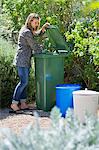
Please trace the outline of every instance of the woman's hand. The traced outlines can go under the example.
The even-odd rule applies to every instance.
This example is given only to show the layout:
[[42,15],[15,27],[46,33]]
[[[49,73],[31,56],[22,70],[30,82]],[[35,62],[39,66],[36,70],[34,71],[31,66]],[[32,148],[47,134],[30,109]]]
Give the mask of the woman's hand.
[[42,27],[42,32],[44,33],[45,32],[47,27],[50,26],[50,23],[46,22]]

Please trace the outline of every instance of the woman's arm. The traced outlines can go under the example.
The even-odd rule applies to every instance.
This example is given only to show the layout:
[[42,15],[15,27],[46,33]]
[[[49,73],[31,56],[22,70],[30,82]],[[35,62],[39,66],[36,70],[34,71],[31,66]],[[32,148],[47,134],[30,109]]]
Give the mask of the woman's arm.
[[38,31],[33,31],[33,33],[35,36],[42,35],[44,32],[45,34],[46,29],[50,24],[48,22],[44,24],[41,29],[37,30]]

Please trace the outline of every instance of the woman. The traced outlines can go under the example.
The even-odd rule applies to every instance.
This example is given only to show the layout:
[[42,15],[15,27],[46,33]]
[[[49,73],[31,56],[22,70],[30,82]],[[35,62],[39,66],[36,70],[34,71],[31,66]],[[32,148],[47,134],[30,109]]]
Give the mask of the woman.
[[[35,41],[34,37],[41,34],[45,32],[46,29],[49,25],[49,23],[45,23],[42,27],[43,28],[39,29],[40,25],[40,18],[38,14],[32,13],[27,17],[25,24],[21,29],[19,33],[18,42],[18,48],[14,61],[14,65],[16,65],[18,73],[20,80],[20,81],[17,85],[14,91],[11,107],[14,111],[17,111],[21,109],[25,109],[29,107],[28,106],[26,103],[27,96],[26,89],[28,84],[29,72],[31,65],[31,58],[32,54],[37,53],[41,53],[42,51],[40,45]],[[20,109],[18,105],[20,101]]]

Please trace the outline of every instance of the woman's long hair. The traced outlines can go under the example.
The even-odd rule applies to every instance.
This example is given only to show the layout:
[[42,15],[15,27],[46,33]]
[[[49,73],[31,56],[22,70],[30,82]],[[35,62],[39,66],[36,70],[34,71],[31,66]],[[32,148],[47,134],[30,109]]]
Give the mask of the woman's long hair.
[[32,31],[33,31],[33,29],[31,25],[31,21],[34,19],[38,19],[39,21],[39,25],[37,29],[38,30],[40,26],[40,16],[39,15],[35,13],[31,13],[31,15],[30,13],[26,20],[25,24],[25,28],[26,27]]

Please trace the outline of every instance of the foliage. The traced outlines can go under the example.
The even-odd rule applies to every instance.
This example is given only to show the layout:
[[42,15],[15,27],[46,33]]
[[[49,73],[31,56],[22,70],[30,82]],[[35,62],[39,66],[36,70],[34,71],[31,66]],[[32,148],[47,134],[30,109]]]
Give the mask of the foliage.
[[29,13],[34,12],[38,13],[41,17],[42,18],[41,23],[44,23],[46,20],[52,24],[58,24],[62,32],[64,29],[71,21],[73,17],[73,10],[72,8],[76,6],[76,4],[77,0],[41,0],[29,0],[31,1],[25,0],[4,0],[3,3],[4,12],[6,12],[11,19],[12,23],[13,30],[19,30],[22,25],[25,22],[26,18],[29,14]]
[[11,95],[10,95],[13,90],[13,87],[16,82],[17,78],[15,68],[13,68],[12,63],[14,51],[14,47],[12,46],[10,42],[7,42],[1,38],[0,39],[0,71],[1,69],[0,74],[0,107],[2,107],[6,105],[6,106],[8,105],[10,100],[11,100]]
[[11,30],[9,28],[11,23],[9,18],[8,20],[8,18],[6,14],[0,14],[0,37],[2,37],[6,39],[7,40],[11,39]]
[[77,119],[74,116],[72,111],[70,110],[68,110],[66,120],[65,118],[61,118],[60,115],[59,110],[56,108],[54,108],[51,113],[51,126],[47,129],[46,130],[40,127],[39,119],[37,117],[35,126],[31,125],[29,125],[22,131],[20,135],[17,135],[13,133],[10,129],[1,128],[0,133],[1,140],[0,141],[0,149],[3,150],[13,150],[11,149],[18,150],[28,150],[26,149],[33,150],[46,150],[44,149],[50,150],[54,149],[55,150],[98,150],[99,148],[99,118],[91,117],[93,116],[87,117],[86,116],[85,124],[83,124],[79,123]]
[[92,14],[93,11],[94,13],[94,9],[96,11],[97,10],[98,12],[99,6],[99,1],[95,0],[83,0],[82,5],[83,3],[83,7],[82,8],[84,9],[81,10],[84,16],[89,16],[89,18]]
[[94,20],[86,20],[74,22],[71,27],[69,31],[67,31],[65,35],[67,40],[73,44],[73,49],[72,53],[73,57],[73,67],[74,65],[76,66],[76,70],[78,70],[79,76],[83,79],[85,83],[88,88],[94,89],[98,86],[99,68],[99,56],[98,49],[99,51],[98,39],[99,39],[97,30],[97,26],[95,26],[96,19]]
[[2,9],[0,5],[1,12],[0,10],[0,37],[1,37],[7,40],[8,41],[12,41],[14,44],[17,43],[18,32],[16,32],[14,31],[13,33],[13,29],[12,31],[11,26],[12,22],[10,18],[7,14],[8,13],[2,13]]

